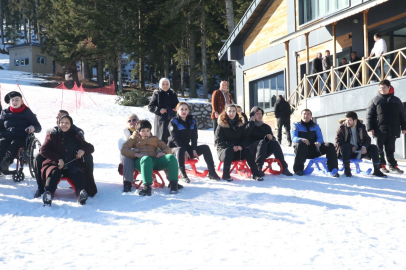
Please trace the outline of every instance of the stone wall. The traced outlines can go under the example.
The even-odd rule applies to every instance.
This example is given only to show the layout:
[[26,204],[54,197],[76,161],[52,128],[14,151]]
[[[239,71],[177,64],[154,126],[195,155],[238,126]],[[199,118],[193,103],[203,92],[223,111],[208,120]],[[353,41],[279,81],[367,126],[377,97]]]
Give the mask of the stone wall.
[[198,125],[198,129],[203,130],[212,128],[211,111],[212,113],[211,103],[189,103],[190,107],[191,105],[191,110],[190,114],[193,115],[194,119],[196,119]]

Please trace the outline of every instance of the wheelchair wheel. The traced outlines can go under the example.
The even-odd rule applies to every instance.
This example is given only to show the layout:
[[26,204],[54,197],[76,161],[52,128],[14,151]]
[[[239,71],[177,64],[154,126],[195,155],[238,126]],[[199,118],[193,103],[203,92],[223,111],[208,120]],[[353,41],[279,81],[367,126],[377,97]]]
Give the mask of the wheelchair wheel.
[[36,164],[35,162],[36,158],[40,151],[41,145],[40,141],[38,139],[34,137],[31,141],[28,148],[28,153],[29,159],[28,163],[31,176],[34,178],[35,178],[35,168]]
[[25,176],[23,172],[21,171],[22,172],[18,172],[14,174],[13,175],[13,181],[16,182],[20,182],[24,180]]

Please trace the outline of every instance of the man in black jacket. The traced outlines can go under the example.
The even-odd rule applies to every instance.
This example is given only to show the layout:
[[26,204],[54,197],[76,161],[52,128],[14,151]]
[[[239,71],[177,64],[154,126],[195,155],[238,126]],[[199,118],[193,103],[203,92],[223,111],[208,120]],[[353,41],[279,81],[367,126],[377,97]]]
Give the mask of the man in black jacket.
[[[360,86],[359,80],[360,81],[362,80],[361,76],[362,72],[362,70],[361,68],[357,74],[357,72],[361,64],[362,63],[358,63],[358,64],[351,65],[350,67],[355,76],[352,73],[351,76],[350,75],[351,79],[356,81],[352,84],[354,88]],[[352,52],[351,53],[351,63],[353,63],[361,61],[362,60],[358,57],[356,52],[354,51]]]
[[282,95],[279,95],[276,103],[274,112],[277,119],[278,134],[277,135],[279,144],[281,144],[282,134],[282,126],[284,126],[286,135],[287,137],[287,141],[288,141],[290,147],[292,143],[290,135],[290,122],[291,108],[289,102],[286,101]]
[[262,169],[264,162],[266,158],[273,154],[282,164],[283,168],[282,174],[289,176],[293,175],[289,170],[279,143],[275,139],[272,132],[272,128],[268,125],[263,122],[263,117],[264,111],[260,107],[256,106],[251,109],[250,116],[251,120],[255,121],[252,129],[250,129],[249,143],[250,143],[248,147],[251,151],[255,157],[255,161],[257,165],[259,171],[263,174]]
[[[382,80],[379,85],[379,91],[376,97],[369,102],[367,109],[367,131],[374,137],[379,150],[381,171],[386,172],[403,173],[403,171],[398,168],[397,163],[394,157],[396,138],[400,137],[400,133],[405,134],[406,132],[406,111],[402,102],[398,97],[394,96],[394,89],[391,85],[389,80]],[[389,163],[389,170],[387,170],[384,154],[384,146],[386,157]]]
[[[320,53],[317,53],[317,57],[312,61],[312,72],[310,73],[315,74],[323,71],[322,58],[322,53],[318,52]],[[315,93],[319,91],[319,83],[316,82],[317,75],[312,77],[313,81],[315,90],[314,95],[316,96],[319,94]]]

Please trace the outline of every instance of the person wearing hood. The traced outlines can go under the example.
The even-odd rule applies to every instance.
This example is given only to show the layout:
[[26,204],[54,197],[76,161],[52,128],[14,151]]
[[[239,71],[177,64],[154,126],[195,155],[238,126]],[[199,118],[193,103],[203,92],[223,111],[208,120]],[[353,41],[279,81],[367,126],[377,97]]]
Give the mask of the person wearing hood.
[[261,175],[255,162],[255,158],[251,151],[248,147],[249,143],[249,135],[254,125],[253,119],[246,124],[242,118],[237,112],[236,105],[231,104],[227,106],[224,112],[222,112],[218,118],[218,125],[215,134],[215,143],[219,160],[223,162],[223,175],[222,179],[228,181],[234,181],[230,176],[230,170],[232,161],[241,160],[246,160],[252,172],[253,179],[257,181],[263,181],[263,177]]
[[154,135],[167,144],[169,135],[168,124],[171,119],[176,116],[176,106],[179,102],[176,92],[170,89],[170,83],[169,79],[165,78],[161,78],[159,84],[159,90],[155,90],[153,94],[150,102],[148,106],[149,111],[155,114],[154,127]]
[[263,122],[263,118],[264,112],[260,107],[256,106],[251,109],[250,116],[254,118],[254,125],[250,132],[249,141],[249,146],[248,146],[255,157],[255,161],[259,172],[263,174],[262,169],[264,163],[266,158],[273,154],[282,164],[283,168],[282,174],[289,176],[294,175],[288,170],[288,165],[285,160],[280,144],[276,140],[273,134],[272,129],[270,126]]
[[173,154],[176,155],[178,161],[180,178],[183,182],[189,183],[190,181],[186,173],[185,166],[185,160],[194,158],[199,159],[199,156],[203,155],[205,161],[209,172],[208,177],[213,180],[220,180],[220,177],[216,173],[212,154],[208,145],[197,145],[198,134],[197,123],[193,116],[189,114],[190,110],[189,104],[185,102],[179,102],[176,108],[177,110],[177,116],[171,120],[168,127],[169,128],[170,136],[168,140],[168,145],[172,150]]
[[379,155],[377,146],[371,144],[371,139],[367,133],[366,126],[362,123],[362,119],[358,119],[357,113],[350,111],[345,116],[346,118],[338,120],[340,125],[336,133],[335,144],[336,151],[338,158],[342,158],[344,165],[344,173],[346,177],[351,177],[352,175],[350,167],[350,160],[357,158],[359,150],[361,152],[360,158],[367,157],[372,159],[374,170],[373,175],[376,176],[386,178],[387,176],[380,171],[379,164]]
[[[301,113],[301,121],[297,122],[292,125],[291,134],[292,141],[294,144],[294,151],[296,155],[293,169],[296,175],[303,176],[305,159],[313,159],[326,154],[328,170],[333,172],[333,169],[338,169],[338,162],[336,152],[333,144],[324,142],[320,126],[312,121],[312,112],[308,109],[304,109]],[[333,177],[340,177],[338,171]]]
[[[378,147],[380,159],[380,167],[382,172],[387,173],[391,172],[401,174],[404,172],[399,169],[396,159],[394,157],[396,139],[399,138],[401,133],[406,134],[406,111],[402,102],[399,98],[394,95],[394,90],[389,80],[382,80],[379,84],[379,91],[376,97],[369,102],[367,109],[367,129],[370,135],[373,136]],[[385,154],[390,167],[386,168]]]
[[37,133],[41,132],[41,126],[37,119],[36,115],[24,104],[21,93],[14,91],[12,91],[5,96],[4,101],[11,106],[1,111],[0,118],[0,169],[3,173],[9,171],[9,167],[13,160],[17,155],[19,148],[24,147],[28,133]]
[[278,134],[277,135],[279,144],[281,144],[282,136],[282,127],[284,126],[289,146],[292,146],[292,143],[290,133],[290,124],[291,108],[290,103],[286,101],[282,95],[278,95],[278,98],[276,104],[275,102],[275,107],[274,112],[277,119]]
[[94,152],[94,147],[90,143],[86,142],[73,126],[73,121],[71,117],[67,115],[62,115],[59,119],[59,125],[52,132],[48,134],[40,150],[40,154],[46,158],[42,167],[41,173],[45,188],[45,192],[43,198],[44,205],[51,205],[56,188],[62,176],[69,177],[73,182],[76,192],[77,201],[81,205],[85,204],[88,196],[93,196],[97,193],[97,189],[94,180],[89,178],[82,162],[83,156],[86,153],[90,154]]

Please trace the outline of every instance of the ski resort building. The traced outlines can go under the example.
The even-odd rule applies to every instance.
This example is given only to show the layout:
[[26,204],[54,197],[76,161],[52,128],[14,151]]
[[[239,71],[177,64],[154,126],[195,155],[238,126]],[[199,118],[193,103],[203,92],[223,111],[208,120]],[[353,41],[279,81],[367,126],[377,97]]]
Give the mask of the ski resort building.
[[[301,109],[308,108],[312,110],[314,119],[322,129],[325,141],[333,142],[338,125],[338,121],[348,111],[356,111],[359,117],[365,119],[367,103],[378,93],[378,81],[385,78],[390,80],[395,89],[395,95],[406,102],[406,37],[406,0],[254,0],[218,54],[220,60],[236,61],[236,93],[234,98],[247,114],[254,105],[262,106],[266,114],[265,121],[275,128],[274,106],[277,96],[282,94],[295,110],[291,121],[299,120]],[[326,49],[331,52],[331,69],[312,74],[312,62],[320,51],[324,57]],[[388,52],[379,57],[367,58],[374,47],[374,33],[379,33],[386,42]],[[405,138],[403,134],[401,139],[397,140],[395,156],[405,158]],[[356,52],[360,60],[351,63],[351,52]],[[347,58],[349,64],[342,65],[342,58]]]

